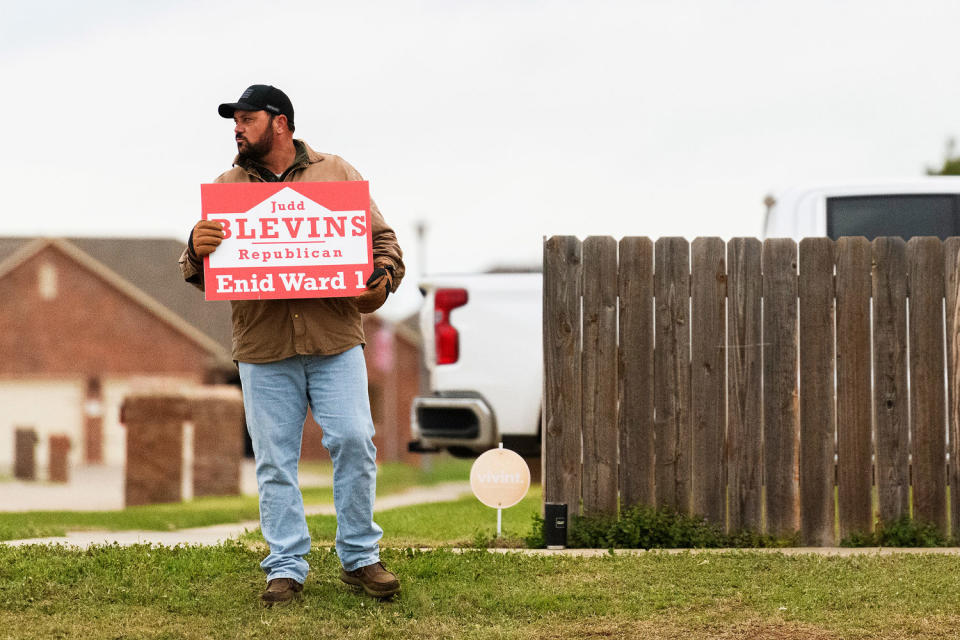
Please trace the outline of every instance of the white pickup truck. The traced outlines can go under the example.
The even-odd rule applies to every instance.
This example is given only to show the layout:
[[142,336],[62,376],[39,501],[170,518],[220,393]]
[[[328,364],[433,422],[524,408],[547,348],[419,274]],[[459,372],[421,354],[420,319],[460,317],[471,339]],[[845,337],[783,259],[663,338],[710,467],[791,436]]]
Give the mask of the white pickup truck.
[[879,236],[901,236],[905,239],[916,236],[937,236],[943,239],[960,234],[960,177],[946,176],[933,176],[894,181],[881,181],[786,189],[768,200],[768,210],[764,226],[764,237],[789,237],[798,240],[806,237],[866,236],[869,240]]
[[543,377],[542,366],[542,277],[540,273],[501,273],[429,277],[419,284],[425,297],[420,317],[430,394],[415,398],[411,408],[412,437],[410,451],[433,451],[444,449],[457,456],[474,456],[503,442],[504,446],[526,456],[540,456],[540,426]]
[[[455,455],[474,456],[501,443],[527,456],[539,456],[543,381],[542,340],[542,274],[513,273],[429,277],[419,284],[425,296],[420,316],[430,393],[416,398],[411,409],[412,436],[410,451],[448,450]],[[908,180],[789,189],[769,199],[763,237],[820,237],[901,235],[905,238],[927,234],[943,238],[960,235],[960,177],[927,177]]]

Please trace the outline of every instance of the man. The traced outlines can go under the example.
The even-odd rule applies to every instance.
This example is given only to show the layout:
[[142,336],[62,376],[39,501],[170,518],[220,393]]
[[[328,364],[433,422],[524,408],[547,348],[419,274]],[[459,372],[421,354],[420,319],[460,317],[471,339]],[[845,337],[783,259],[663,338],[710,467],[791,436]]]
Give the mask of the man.
[[[232,302],[233,356],[239,367],[248,429],[253,443],[260,502],[260,523],[271,552],[261,564],[267,575],[267,588],[260,598],[267,604],[286,601],[301,591],[309,567],[303,557],[311,550],[297,474],[302,433],[308,405],[324,433],[322,442],[332,457],[335,508],[337,512],[336,548],[341,564],[340,579],[377,597],[388,597],[400,590],[397,578],[380,564],[378,542],[383,532],[372,520],[376,478],[374,435],[362,347],[365,341],[359,314],[375,311],[398,286],[404,273],[402,254],[394,234],[371,199],[370,208],[374,269],[360,297],[275,300],[238,300]],[[294,109],[288,97],[274,86],[252,85],[234,102],[219,105],[220,116],[233,119],[238,152],[233,168],[219,176],[215,182],[309,182],[363,180],[359,173],[339,156],[317,153],[300,140],[294,140]],[[198,221],[179,261],[185,280],[203,289],[202,259],[217,249],[224,235],[219,222]]]

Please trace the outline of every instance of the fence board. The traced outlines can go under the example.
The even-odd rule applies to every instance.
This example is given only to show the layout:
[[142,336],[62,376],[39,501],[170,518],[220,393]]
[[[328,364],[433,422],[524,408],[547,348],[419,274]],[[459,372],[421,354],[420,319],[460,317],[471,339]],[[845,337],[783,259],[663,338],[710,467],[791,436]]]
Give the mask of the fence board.
[[869,532],[872,528],[871,407],[870,281],[872,256],[869,241],[863,237],[847,237],[838,239],[836,247],[837,263],[836,301],[837,313],[837,407],[838,495],[840,510],[840,537],[844,538],[855,532]]
[[799,296],[800,426],[800,469],[801,531],[804,544],[816,546],[835,544],[834,467],[834,361],[834,242],[827,238],[806,238],[799,243]]
[[945,481],[944,366],[942,301],[944,289],[943,268],[944,261],[942,244],[936,237],[917,237],[910,240],[907,245],[909,276],[909,324],[913,490],[913,503],[914,517],[920,521],[929,522],[946,531]]
[[684,513],[690,512],[691,450],[691,435],[689,415],[690,376],[689,363],[689,243],[683,238],[659,238],[655,245],[655,273],[654,280],[656,304],[655,328],[655,369],[658,373],[654,379],[656,462],[656,500],[658,505],[672,507]]
[[581,368],[580,364],[581,334],[580,296],[581,292],[581,243],[575,236],[554,236],[544,242],[543,330],[545,370],[545,464],[544,501],[563,503],[568,506],[568,516],[576,515],[580,512],[581,474]]
[[584,515],[608,514],[617,515],[617,450],[618,442],[617,425],[618,366],[617,359],[617,243],[611,236],[591,236],[583,242],[583,334],[582,373],[583,445],[582,494]]
[[769,239],[764,242],[762,257],[764,309],[763,317],[764,345],[764,454],[766,523],[768,532],[777,535],[790,535],[799,529],[798,480],[798,468],[799,430],[797,374],[798,361],[797,344],[797,249],[795,241],[788,239]]
[[725,434],[724,390],[725,384],[725,307],[726,285],[725,246],[721,238],[696,238],[692,244],[691,301],[691,414],[693,438],[693,459],[692,508],[694,513],[722,526],[725,522],[726,488],[724,482],[723,457]]
[[760,532],[762,525],[762,434],[763,424],[761,375],[762,371],[761,298],[762,291],[761,268],[761,242],[754,238],[733,238],[728,245],[728,315],[729,337],[728,372],[728,437],[727,446],[729,498],[728,510],[730,531],[751,530]]
[[960,422],[960,395],[957,388],[957,375],[960,364],[960,340],[957,333],[960,328],[960,312],[958,290],[960,284],[957,261],[960,254],[960,238],[954,237],[947,239],[944,244],[945,262],[945,316],[947,324],[947,329],[948,420],[950,461],[948,471],[948,479],[950,487],[950,510],[951,533],[955,538],[960,530],[960,456],[960,431],[957,426]]
[[653,242],[647,237],[625,237],[619,243],[619,335],[620,339],[619,372],[619,482],[621,507],[654,504],[654,458],[653,345]]
[[872,244],[873,262],[873,278],[874,386],[874,403],[876,419],[876,480],[878,499],[878,517],[883,522],[891,522],[909,513],[909,439],[907,369],[907,325],[906,321],[907,275],[906,244],[900,237],[875,238]]

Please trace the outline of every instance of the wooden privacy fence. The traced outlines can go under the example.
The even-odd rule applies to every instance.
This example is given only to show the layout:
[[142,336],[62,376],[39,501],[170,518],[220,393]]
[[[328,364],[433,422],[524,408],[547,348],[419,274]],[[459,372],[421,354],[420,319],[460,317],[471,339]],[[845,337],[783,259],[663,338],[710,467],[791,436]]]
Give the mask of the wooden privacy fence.
[[639,504],[667,506],[702,516],[733,531],[745,529],[785,536],[800,530],[804,544],[835,545],[837,518],[840,536],[871,530],[876,517],[888,523],[907,513],[948,533],[950,521],[960,524],[960,491],[946,491],[960,480],[956,393],[957,263],[960,238],[876,238],[771,240],[700,238],[689,244],[684,238],[614,238],[554,236],[544,243],[545,501],[566,503],[571,514],[615,514],[618,508]]

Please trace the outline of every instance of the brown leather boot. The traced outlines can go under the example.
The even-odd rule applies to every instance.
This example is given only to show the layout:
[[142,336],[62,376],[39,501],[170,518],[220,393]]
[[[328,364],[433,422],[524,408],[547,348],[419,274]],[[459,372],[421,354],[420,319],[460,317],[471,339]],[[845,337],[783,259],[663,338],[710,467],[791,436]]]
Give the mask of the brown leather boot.
[[349,572],[341,567],[340,576],[341,580],[350,585],[362,587],[367,594],[378,598],[388,598],[400,590],[399,582],[394,574],[386,570],[381,561]]
[[290,578],[277,578],[269,581],[267,588],[261,595],[262,602],[268,605],[290,601],[297,593],[301,592],[303,588],[302,584]]

